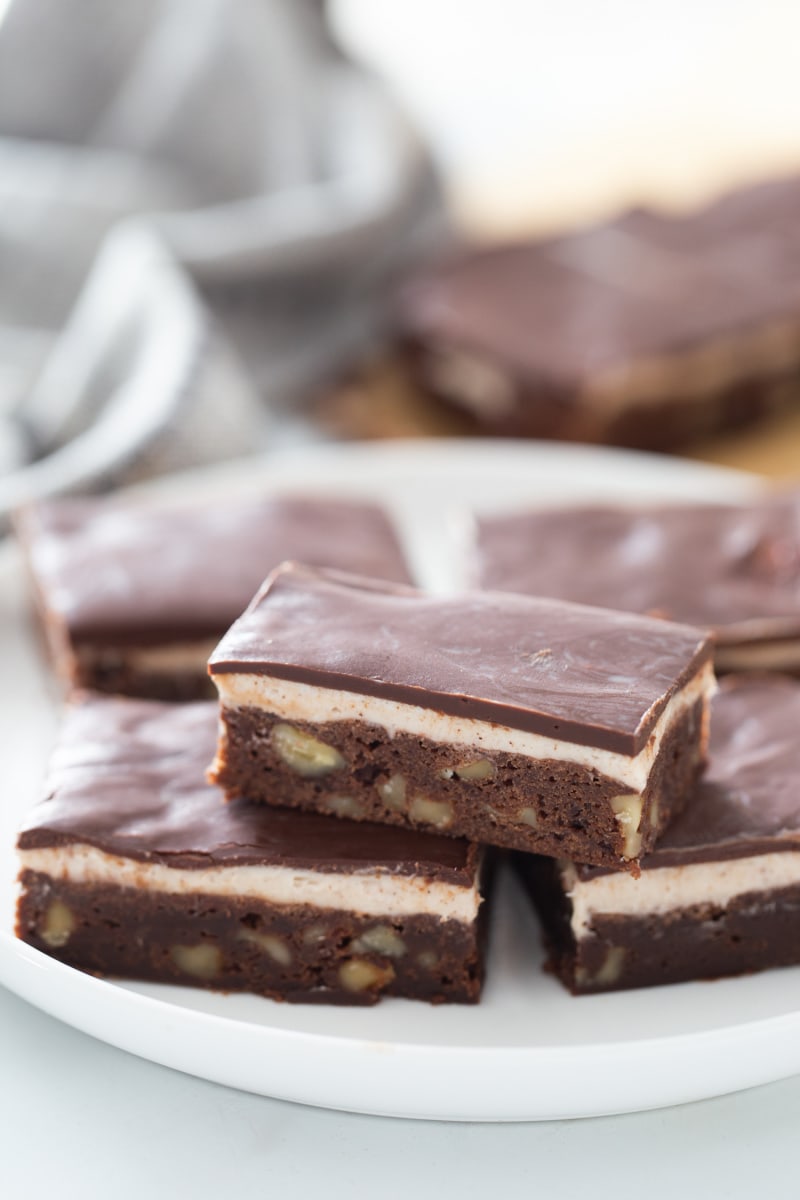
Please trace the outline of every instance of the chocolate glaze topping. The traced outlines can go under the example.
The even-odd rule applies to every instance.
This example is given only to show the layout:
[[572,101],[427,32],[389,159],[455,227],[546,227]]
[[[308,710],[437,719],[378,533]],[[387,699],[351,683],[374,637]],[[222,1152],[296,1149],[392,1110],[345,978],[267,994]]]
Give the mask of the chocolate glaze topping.
[[[800,682],[785,676],[726,676],[712,704],[709,768],[691,801],[664,834],[655,850],[642,861],[642,870],[800,849]],[[580,866],[581,877],[587,878],[604,872]]]
[[318,565],[331,565],[405,583],[410,579],[400,546],[384,512],[372,505],[327,498],[286,497],[239,500],[223,499],[187,506],[83,498],[50,502],[30,509],[19,522],[43,604],[64,619],[74,642],[125,644],[183,641],[218,637],[241,612],[270,571],[284,559],[301,557]]
[[383,871],[403,876],[419,874],[461,886],[472,886],[477,868],[477,848],[468,842],[394,827],[344,821],[334,817],[236,801],[225,803],[220,792],[205,783],[204,772],[216,749],[218,706],[212,702],[175,705],[152,701],[86,696],[69,709],[51,765],[46,797],[33,809],[19,837],[19,849],[87,843],[107,853],[185,869],[261,864],[303,868],[332,873]]
[[597,374],[633,360],[671,354],[742,332],[796,319],[800,306],[800,178],[736,192],[697,212],[679,217],[639,209],[609,222],[550,240],[475,250],[424,274],[406,290],[399,317],[403,332],[423,344],[461,348],[530,380],[574,389],[591,382]]
[[479,520],[477,532],[477,571],[481,586],[616,608],[714,628],[717,642],[730,643],[765,635],[800,636],[800,492],[739,505],[658,506],[641,508],[586,507],[533,511]]
[[472,593],[445,599],[332,571],[322,571],[287,563],[271,576],[243,616],[234,624],[210,658],[210,674],[255,673],[417,705],[454,716],[488,721],[554,738],[634,755],[643,748],[657,719],[672,694],[710,657],[710,641],[696,629],[599,609],[497,593]]

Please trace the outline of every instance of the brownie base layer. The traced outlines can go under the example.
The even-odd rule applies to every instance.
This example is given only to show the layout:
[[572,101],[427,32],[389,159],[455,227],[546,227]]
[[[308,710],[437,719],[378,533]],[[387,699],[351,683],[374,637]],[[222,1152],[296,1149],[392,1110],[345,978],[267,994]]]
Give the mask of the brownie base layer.
[[550,955],[549,966],[574,995],[589,994],[735,976],[771,968],[800,964],[800,943],[796,935],[800,918],[800,887],[743,894],[725,905],[699,904],[667,912],[636,916],[605,914],[592,917],[593,936],[576,940],[570,926],[571,904],[558,883],[556,865],[541,859],[534,872],[521,856],[515,856],[516,868],[540,915]]
[[[213,777],[227,795],[339,815],[346,818],[422,828],[487,844],[569,859],[587,864],[636,870],[638,856],[647,852],[683,805],[703,766],[703,701],[696,702],[667,733],[643,794],[639,829],[627,833],[611,802],[630,791],[623,784],[575,764],[437,743],[406,734],[389,735],[381,726],[343,721],[327,727],[293,723],[292,728],[335,747],[345,765],[310,778],[290,768],[276,750],[272,732],[282,721],[258,708],[222,709],[225,735]],[[468,764],[471,769],[460,774],[453,765]]]
[[357,1005],[372,1005],[384,995],[434,1002],[477,1003],[482,983],[487,903],[482,904],[476,923],[469,925],[424,915],[378,918],[302,905],[278,906],[256,901],[205,894],[177,895],[99,885],[66,883],[27,869],[21,876],[22,891],[17,912],[17,936],[38,949],[70,965],[90,973],[219,990],[251,992],[277,1000]]

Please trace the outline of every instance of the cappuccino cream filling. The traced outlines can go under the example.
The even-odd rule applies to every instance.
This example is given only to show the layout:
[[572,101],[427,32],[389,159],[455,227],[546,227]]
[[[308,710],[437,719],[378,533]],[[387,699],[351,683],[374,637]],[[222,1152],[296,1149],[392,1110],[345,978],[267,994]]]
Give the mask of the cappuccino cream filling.
[[696,905],[707,905],[723,908],[734,899],[749,893],[763,893],[800,885],[800,851],[787,851],[726,860],[647,869],[637,879],[627,874],[611,874],[580,881],[572,863],[560,863],[561,883],[572,904],[571,927],[576,941],[593,936],[592,921],[597,916],[649,917],[683,910]]
[[[643,792],[662,743],[672,728],[701,698],[710,699],[716,688],[712,665],[707,662],[691,680],[668,701],[643,749],[635,756],[561,740],[476,719],[454,717],[431,709],[356,693],[278,679],[255,673],[220,673],[213,676],[224,709],[257,708],[288,722],[297,721],[319,726],[355,721],[380,726],[392,737],[404,733],[441,744],[457,746],[460,750],[500,752],[524,756],[535,760],[570,762],[618,782],[626,791]],[[321,730],[322,739],[335,745],[335,728]]]
[[344,910],[368,916],[398,916],[429,915],[465,923],[474,922],[481,902],[477,881],[466,887],[418,876],[404,876],[378,870],[349,874],[268,865],[245,865],[184,869],[114,855],[82,842],[66,846],[23,850],[19,852],[21,867],[70,884],[104,885],[172,895],[199,894],[256,900],[275,905],[306,905],[323,909]]

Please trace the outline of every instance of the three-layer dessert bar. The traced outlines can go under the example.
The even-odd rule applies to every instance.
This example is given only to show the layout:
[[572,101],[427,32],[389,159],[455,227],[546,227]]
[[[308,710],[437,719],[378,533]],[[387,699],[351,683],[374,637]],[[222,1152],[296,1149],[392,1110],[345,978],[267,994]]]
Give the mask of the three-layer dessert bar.
[[797,177],[740,190],[688,214],[635,210],[593,226],[534,241],[473,248],[422,272],[405,290],[399,305],[398,331],[412,378],[424,393],[470,415],[481,431],[664,449],[766,412],[790,402],[800,377],[800,277],[794,267],[800,246],[800,181]]
[[207,657],[223,633],[246,606],[270,570],[287,558],[302,558],[317,565],[333,566],[408,583],[409,574],[398,539],[386,513],[374,505],[334,498],[285,496],[236,499],[221,497],[192,504],[83,498],[52,501],[30,508],[19,517],[18,528],[28,560],[37,605],[56,669],[68,686],[168,700],[213,697],[206,670]]
[[690,802],[642,864],[640,879],[533,856],[515,855],[516,866],[539,911],[557,974],[573,993],[589,993],[727,976],[800,962],[800,689],[800,683],[784,677],[726,677],[712,706],[710,765]]
[[588,603],[675,620],[714,630],[716,670],[800,670],[800,494],[767,496],[749,503],[548,508],[479,518],[476,529],[474,573],[482,587]]
[[69,709],[52,765],[46,796],[34,809],[18,839],[21,889],[17,918],[17,934],[33,946],[71,965],[98,974],[259,994],[288,1001],[369,1004],[386,995],[440,1001],[475,1002],[480,996],[485,907],[482,903],[483,850],[464,841],[378,825],[345,823],[334,818],[236,801],[228,804],[205,782],[204,771],[216,741],[217,705],[205,701],[181,705],[124,698],[85,697]]
[[479,841],[633,870],[683,803],[704,762],[708,701],[714,687],[709,638],[696,629],[627,614],[519,596],[477,592],[454,597],[427,596],[413,589],[287,563],[270,578],[215,651],[208,666],[221,698],[222,733],[212,777],[229,795],[323,811],[340,810],[345,817],[424,828]]

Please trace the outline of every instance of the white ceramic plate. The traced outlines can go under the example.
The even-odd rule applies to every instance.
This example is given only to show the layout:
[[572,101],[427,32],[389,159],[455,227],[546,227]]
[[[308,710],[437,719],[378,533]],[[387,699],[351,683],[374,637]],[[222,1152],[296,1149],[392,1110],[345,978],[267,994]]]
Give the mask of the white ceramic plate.
[[[392,999],[370,1010],[281,1005],[255,997],[215,995],[196,990],[100,981],[58,963],[15,940],[11,931],[15,886],[14,833],[22,814],[37,794],[55,728],[57,705],[27,626],[23,581],[14,552],[8,547],[0,563],[0,659],[3,663],[4,796],[0,812],[0,981],[42,1009],[91,1034],[144,1057],[202,1077],[265,1095],[354,1111],[410,1117],[500,1121],[598,1115],[662,1106],[733,1091],[800,1072],[800,968],[732,980],[574,999],[541,970],[542,955],[536,925],[510,880],[503,880],[493,925],[487,987],[479,1007],[433,1007]],[[417,563],[431,586],[446,587],[453,577],[444,536],[446,510],[471,503],[483,509],[591,498],[739,499],[756,486],[748,477],[673,459],[578,447],[532,444],[435,442],[319,447],[203,473],[168,485],[181,491],[261,487],[368,495],[385,501],[400,515]]]

